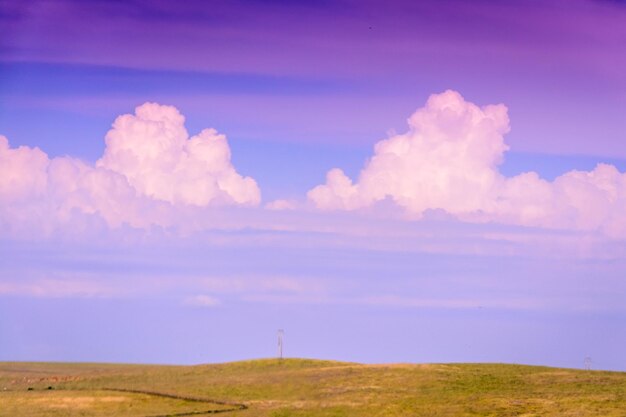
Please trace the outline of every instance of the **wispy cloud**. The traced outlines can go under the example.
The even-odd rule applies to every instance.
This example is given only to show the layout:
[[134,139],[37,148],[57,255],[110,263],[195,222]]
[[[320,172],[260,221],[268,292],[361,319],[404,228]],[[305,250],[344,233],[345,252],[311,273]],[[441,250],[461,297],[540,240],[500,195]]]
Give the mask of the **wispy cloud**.
[[10,282],[0,282],[0,296],[21,296],[41,298],[113,298],[121,296],[123,293],[120,289],[105,283],[91,279],[42,279],[25,282],[16,281]]
[[130,68],[118,66],[33,62],[0,62],[0,95],[7,97],[52,97],[57,99],[70,96],[76,99],[101,95],[113,98],[120,95],[148,96],[157,91],[163,95],[186,95],[191,96],[206,95],[289,96],[319,96],[357,91],[360,87],[353,82],[328,78],[301,77],[272,75],[260,73],[145,69]]
[[206,295],[194,295],[196,296],[191,296],[184,299],[183,304],[189,306],[193,307],[208,308],[213,308],[218,306],[221,304],[220,300],[212,296]]

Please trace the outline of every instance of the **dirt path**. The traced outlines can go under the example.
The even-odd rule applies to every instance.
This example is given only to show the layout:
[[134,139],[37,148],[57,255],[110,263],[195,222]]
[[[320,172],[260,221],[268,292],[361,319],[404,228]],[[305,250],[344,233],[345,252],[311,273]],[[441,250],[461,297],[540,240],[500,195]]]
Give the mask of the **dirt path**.
[[227,402],[196,397],[185,396],[174,394],[150,391],[115,388],[102,388],[102,390],[116,392],[140,394],[173,399],[183,400],[191,402],[197,402],[209,404],[215,404],[225,406],[230,406],[229,408],[219,409],[213,409],[205,411],[196,411],[180,413],[145,416],[148,417],[179,417],[196,415],[213,414],[243,410],[248,409],[247,405],[240,403]]

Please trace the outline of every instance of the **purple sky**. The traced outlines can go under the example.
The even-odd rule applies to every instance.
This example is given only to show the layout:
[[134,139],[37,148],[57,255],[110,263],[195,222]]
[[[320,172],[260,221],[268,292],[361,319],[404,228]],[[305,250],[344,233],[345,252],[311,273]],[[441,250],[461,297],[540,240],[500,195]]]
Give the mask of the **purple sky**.
[[[626,2],[605,0],[503,1],[260,1],[210,2],[49,0],[18,2],[0,0],[0,137],[0,230],[0,360],[67,360],[195,363],[273,356],[276,329],[285,328],[287,355],[378,362],[498,361],[580,367],[589,355],[598,368],[626,370],[626,173]],[[148,101],[175,107],[141,106]]]

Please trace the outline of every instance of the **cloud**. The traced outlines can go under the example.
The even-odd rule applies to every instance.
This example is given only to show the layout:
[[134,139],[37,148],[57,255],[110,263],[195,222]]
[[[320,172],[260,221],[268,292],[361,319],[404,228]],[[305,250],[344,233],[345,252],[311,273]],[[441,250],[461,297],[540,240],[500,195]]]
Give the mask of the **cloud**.
[[185,299],[184,302],[185,305],[195,307],[201,307],[210,308],[215,307],[221,304],[217,298],[206,295],[195,295],[197,296],[192,296]]
[[273,294],[307,294],[323,292],[325,286],[324,279],[320,277],[285,276],[275,275],[269,275],[247,274],[243,276],[227,277],[229,276],[217,277],[202,277],[197,279],[198,286],[213,293],[222,294],[244,294],[249,295],[275,293]]
[[278,199],[272,201],[265,204],[265,208],[269,210],[292,210],[296,209],[298,205],[296,201],[284,199]]
[[318,208],[324,210],[353,210],[371,206],[388,199],[404,209],[410,217],[420,218],[429,210],[444,210],[462,220],[473,222],[494,222],[536,227],[592,231],[600,231],[609,236],[626,237],[626,175],[610,165],[600,164],[591,172],[569,171],[551,182],[541,179],[537,173],[529,172],[510,178],[504,177],[498,170],[508,146],[504,143],[504,135],[510,130],[507,109],[503,104],[480,107],[467,101],[457,92],[449,90],[443,93],[430,96],[425,106],[414,113],[408,120],[409,131],[381,141],[375,145],[374,154],[361,171],[357,182],[353,182],[340,168],[329,170],[325,183],[310,190],[306,196]]
[[[591,171],[570,171],[550,182],[533,171],[513,177],[504,177],[498,170],[508,149],[503,136],[510,130],[507,109],[503,104],[480,107],[467,101],[457,92],[448,91],[430,97],[424,107],[416,111],[408,120],[409,130],[376,143],[373,155],[354,182],[338,167],[329,171],[326,182],[308,191],[308,200],[319,210],[316,214],[300,201],[278,199],[260,207],[261,195],[256,180],[240,175],[231,162],[231,155],[226,136],[207,128],[191,138],[184,127],[184,118],[174,107],[148,103],[138,106],[134,114],[119,115],[105,138],[106,146],[102,156],[94,165],[69,157],[50,158],[38,148],[10,147],[7,137],[0,136],[0,234],[14,236],[48,235],[55,234],[80,235],[86,231],[113,231],[129,238],[128,228],[160,235],[174,229],[184,235],[208,229],[260,229],[270,231],[338,233],[349,229],[352,234],[367,235],[373,226],[393,242],[407,232],[406,220],[443,221],[498,224],[589,233],[618,238],[626,238],[626,175],[610,165],[601,164]],[[222,234],[213,239],[253,239],[249,234],[234,237]],[[402,225],[394,225],[394,232],[384,230],[388,220],[400,220]],[[355,210],[366,214],[366,220],[352,219]],[[379,244],[377,240],[368,240],[370,245]]]
[[33,198],[39,198],[45,194],[48,180],[46,170],[50,162],[46,154],[37,148],[31,148],[23,146],[15,149],[10,148],[8,139],[0,134],[0,199],[3,207],[9,204],[21,203]]
[[457,92],[448,91],[442,94],[431,96],[426,106],[413,114],[409,120],[410,132],[376,143],[374,155],[361,173],[358,184],[354,184],[339,168],[328,171],[326,184],[315,188],[309,192],[309,196],[321,209],[352,209],[366,206],[390,196],[401,206],[420,213],[430,208],[445,208],[452,212],[475,211],[483,207],[490,191],[498,180],[494,166],[501,161],[503,153],[507,148],[501,136],[510,129],[505,106],[491,106],[481,109],[470,103],[466,103]]
[[75,230],[84,227],[120,227],[124,225],[141,228],[157,225],[167,226],[188,207],[257,206],[261,201],[260,191],[254,179],[241,176],[232,165],[230,150],[225,136],[212,129],[207,129],[190,138],[184,126],[184,117],[173,107],[149,102],[137,107],[134,115],[128,114],[119,116],[106,136],[106,147],[103,155],[94,166],[70,157],[50,158],[40,149],[25,147],[11,148],[6,137],[0,135],[0,226],[11,231],[29,228],[50,231],[65,223],[72,222]]
[[251,178],[239,175],[231,164],[230,150],[225,136],[212,129],[205,129],[199,134],[190,138],[184,126],[184,117],[173,106],[165,106],[154,103],[146,103],[136,109],[135,115],[126,114],[118,117],[106,137],[106,148],[103,156],[95,166],[108,169],[124,176],[136,191],[155,199],[172,203],[205,206],[212,204],[240,204],[257,205],[260,201],[260,191],[255,181]]
[[61,278],[53,279],[46,278],[27,282],[0,282],[0,296],[22,296],[44,298],[103,298],[120,296],[121,292],[117,289],[111,286],[98,282],[87,280]]

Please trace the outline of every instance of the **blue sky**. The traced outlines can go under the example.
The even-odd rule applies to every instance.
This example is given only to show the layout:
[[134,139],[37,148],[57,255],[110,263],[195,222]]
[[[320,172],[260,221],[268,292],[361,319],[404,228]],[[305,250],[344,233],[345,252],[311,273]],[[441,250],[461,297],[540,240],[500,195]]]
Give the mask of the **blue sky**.
[[208,8],[201,2],[89,2],[52,0],[18,3],[0,2],[0,360],[102,361],[176,363],[216,362],[275,355],[276,329],[286,329],[286,355],[372,362],[511,362],[582,368],[586,355],[601,369],[624,370],[626,275],[626,98],[625,7],[619,2],[585,0],[537,2],[438,1],[273,3],[251,1],[219,2]]
[[[234,245],[220,248],[198,242],[123,245],[115,249],[104,243],[88,246],[72,244],[3,245],[3,253],[12,255],[2,263],[4,280],[16,271],[23,273],[23,281],[39,283],[41,293],[25,292],[3,297],[2,316],[12,318],[1,322],[4,359],[27,360],[31,359],[132,362],[199,363],[274,356],[276,328],[286,329],[286,352],[289,356],[331,358],[369,362],[510,362],[580,367],[585,356],[593,356],[595,366],[606,369],[622,369],[624,344],[621,272],[625,261],[576,260],[531,256],[430,254],[413,251],[387,251],[333,247],[310,235],[305,239],[285,235],[281,239],[301,246],[276,250],[277,245]],[[201,291],[219,300],[217,306],[188,305],[181,301]],[[80,280],[84,285],[68,292]],[[45,287],[46,278],[56,289]]]

